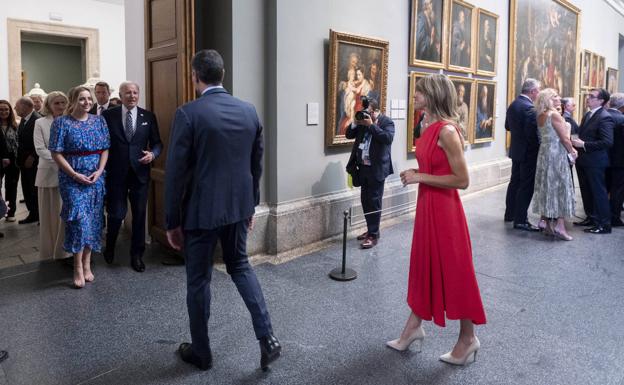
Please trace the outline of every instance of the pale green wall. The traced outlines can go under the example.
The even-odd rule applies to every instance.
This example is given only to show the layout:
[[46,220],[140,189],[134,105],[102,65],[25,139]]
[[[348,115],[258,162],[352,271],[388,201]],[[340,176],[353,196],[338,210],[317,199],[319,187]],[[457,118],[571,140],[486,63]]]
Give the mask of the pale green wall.
[[32,89],[35,82],[40,84],[43,89],[47,92],[58,90],[62,91],[66,93],[70,88],[85,82],[82,60],[81,47],[45,43],[21,42],[22,56],[22,67],[26,74],[27,79],[26,86],[26,92]]

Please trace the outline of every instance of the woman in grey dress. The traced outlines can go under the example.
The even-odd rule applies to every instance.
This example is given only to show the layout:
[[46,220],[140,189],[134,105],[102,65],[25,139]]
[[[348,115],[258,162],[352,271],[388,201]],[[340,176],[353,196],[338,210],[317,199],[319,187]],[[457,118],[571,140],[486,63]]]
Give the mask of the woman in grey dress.
[[572,145],[570,139],[570,127],[559,113],[557,113],[557,108],[561,103],[560,97],[554,89],[546,88],[539,93],[536,102],[538,131],[540,136],[540,145],[537,162],[535,181],[535,191],[533,199],[533,212],[541,216],[539,227],[543,229],[546,234],[552,235],[560,239],[569,241],[573,238],[566,232],[564,219],[574,215],[575,210],[574,189],[569,164],[575,161],[578,154]]

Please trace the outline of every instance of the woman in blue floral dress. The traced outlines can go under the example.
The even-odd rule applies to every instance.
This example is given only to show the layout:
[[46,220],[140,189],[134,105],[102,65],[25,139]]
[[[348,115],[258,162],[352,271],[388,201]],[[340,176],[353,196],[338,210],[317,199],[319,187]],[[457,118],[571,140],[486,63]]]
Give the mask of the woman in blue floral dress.
[[88,113],[93,103],[90,91],[84,87],[75,87],[70,91],[69,102],[65,115],[55,119],[51,127],[49,149],[52,153],[53,158],[59,166],[59,188],[63,204],[61,216],[66,223],[64,249],[74,254],[74,273],[73,282],[76,288],[83,288],[86,282],[93,282],[94,276],[90,267],[91,251],[100,251],[100,245],[103,217],[103,206],[105,191],[104,175],[110,143],[109,131],[104,119],[100,116],[92,115]]

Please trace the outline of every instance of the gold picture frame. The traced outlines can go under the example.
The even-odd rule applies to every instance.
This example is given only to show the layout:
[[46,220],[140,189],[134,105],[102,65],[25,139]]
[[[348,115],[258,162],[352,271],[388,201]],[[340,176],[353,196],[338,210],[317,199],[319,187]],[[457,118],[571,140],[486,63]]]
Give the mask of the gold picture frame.
[[411,9],[410,42],[409,65],[428,68],[445,68],[447,60],[447,50],[446,50],[448,38],[447,33],[447,24],[449,0],[411,0]]
[[374,97],[378,100],[381,111],[385,113],[387,88],[389,42],[381,39],[362,36],[330,30],[330,43],[328,67],[328,99],[326,105],[325,145],[329,147],[349,146],[354,140],[345,138],[346,127],[352,122],[355,111],[359,110],[358,105],[361,101],[360,96]]
[[606,83],[606,87],[607,91],[611,94],[618,92],[619,84],[619,74],[618,70],[614,68],[609,67],[607,68]]
[[475,94],[476,99],[474,103],[475,107],[475,124],[472,137],[470,142],[474,144],[492,142],[495,140],[496,100],[496,88],[497,84],[495,81],[483,80],[479,79],[475,81]]
[[[449,78],[455,87],[458,95],[458,105],[457,109],[459,120],[458,118],[459,127],[464,138],[465,145],[472,142],[474,136],[475,122],[475,111],[476,89],[475,80],[470,78],[454,76],[449,76]],[[459,95],[463,92],[463,97]]]
[[[498,22],[499,16],[492,12],[479,8],[477,12],[477,33],[476,42],[477,46],[476,55],[476,62],[475,66],[477,75],[490,76],[495,77],[497,72],[498,48],[499,27]],[[494,32],[491,31],[493,27]],[[494,40],[492,41],[492,36]]]
[[420,78],[430,75],[430,73],[411,71],[409,75],[408,111],[408,118],[406,126],[407,128],[407,153],[414,153],[416,148],[415,143],[415,137],[414,130],[415,128],[423,118],[424,109],[416,109],[414,103],[415,85]]
[[591,68],[591,62],[592,52],[588,50],[583,50],[581,54],[580,82],[581,89],[586,89],[590,88]]
[[447,60],[447,68],[449,71],[470,73],[475,73],[476,51],[476,7],[469,3],[459,0],[451,0],[450,5],[448,29]]

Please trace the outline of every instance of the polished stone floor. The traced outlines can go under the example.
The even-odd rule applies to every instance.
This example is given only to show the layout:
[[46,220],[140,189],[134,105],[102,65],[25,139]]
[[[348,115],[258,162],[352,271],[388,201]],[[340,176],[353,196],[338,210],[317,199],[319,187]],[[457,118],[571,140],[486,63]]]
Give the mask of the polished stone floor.
[[141,275],[131,270],[122,254],[127,244],[119,246],[117,263],[107,267],[99,257],[95,264],[96,282],[79,291],[68,288],[72,270],[56,262],[32,263],[0,270],[0,349],[8,349],[11,357],[0,365],[0,384],[393,384],[624,384],[624,252],[624,230],[616,229],[609,235],[589,235],[572,227],[573,242],[556,241],[538,233],[518,232],[502,222],[505,186],[464,198],[474,250],[474,261],[489,324],[476,329],[482,344],[477,362],[467,367],[450,367],[436,359],[452,347],[458,331],[457,322],[449,322],[445,329],[426,322],[427,337],[422,353],[393,351],[385,347],[385,341],[397,337],[408,313],[405,300],[412,227],[412,217],[384,229],[379,245],[368,251],[359,250],[354,239],[348,240],[349,265],[360,274],[356,280],[349,282],[331,281],[326,274],[340,263],[341,243],[332,243],[325,249],[279,265],[265,263],[255,267],[266,295],[276,334],[283,344],[283,356],[266,374],[259,370],[259,350],[253,335],[250,319],[229,277],[220,270],[214,273],[212,317],[209,324],[214,357],[214,369],[203,373],[180,361],[175,354],[178,343],[189,339],[185,301],[184,267],[161,265],[161,251],[155,244],[147,257],[147,271]]

